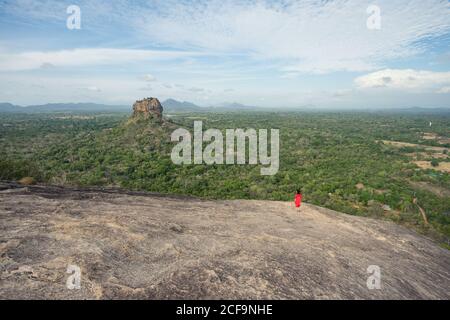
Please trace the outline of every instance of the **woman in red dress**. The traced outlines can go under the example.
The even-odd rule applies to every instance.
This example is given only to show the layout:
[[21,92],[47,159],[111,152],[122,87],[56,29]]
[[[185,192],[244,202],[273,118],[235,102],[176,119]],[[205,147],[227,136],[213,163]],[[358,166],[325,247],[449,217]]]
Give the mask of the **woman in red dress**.
[[301,190],[297,190],[297,192],[295,196],[295,205],[298,209],[299,211],[300,209],[302,198]]

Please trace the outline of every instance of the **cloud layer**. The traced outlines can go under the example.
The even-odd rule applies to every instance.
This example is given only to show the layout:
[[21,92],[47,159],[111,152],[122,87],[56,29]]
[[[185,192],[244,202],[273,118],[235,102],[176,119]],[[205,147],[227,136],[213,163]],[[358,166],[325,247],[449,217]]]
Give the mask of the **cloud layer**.
[[450,2],[441,0],[422,1],[418,0],[377,1],[381,14],[381,30],[369,30],[365,24],[369,16],[366,11],[373,1],[349,0],[323,1],[308,0],[300,1],[220,1],[176,2],[170,1],[159,11],[149,13],[139,21],[139,27],[154,41],[175,47],[179,46],[212,51],[250,55],[256,59],[275,60],[283,60],[283,69],[287,72],[298,72],[325,73],[337,71],[368,71],[381,66],[389,59],[407,57],[426,50],[426,45],[422,40],[444,34],[450,30]]
[[[328,1],[306,0],[245,0],[200,0],[196,1],[172,0],[141,2],[93,0],[80,0],[79,4],[82,14],[83,26],[92,30],[120,28],[139,36],[141,40],[156,46],[187,51],[203,51],[213,55],[246,56],[258,61],[272,61],[279,64],[280,69],[292,76],[296,73],[326,73],[338,71],[368,71],[385,67],[386,62],[394,58],[404,58],[426,51],[429,45],[426,40],[450,33],[450,2],[446,0],[376,0],[381,16],[381,30],[369,30],[366,25],[369,15],[366,9],[374,3],[370,0],[342,0]],[[66,19],[64,3],[46,0],[22,1],[7,1],[2,9],[7,13],[28,15],[35,20]],[[126,52],[124,56],[142,60],[142,52]],[[111,59],[115,53],[110,51],[105,59]],[[116,60],[122,53],[117,51]]]
[[390,69],[386,69],[362,76],[355,79],[355,83],[357,87],[362,89],[375,88],[385,88],[401,90],[416,91],[435,91],[439,93],[447,93],[448,86],[450,86],[450,72],[438,72],[424,71],[409,69],[400,70]]
[[34,51],[19,53],[0,53],[0,71],[18,71],[38,69],[46,69],[54,67],[70,67],[102,65],[111,65],[128,63],[133,62],[143,62],[153,60],[171,60],[186,57],[198,56],[200,53],[190,52],[159,50],[114,49],[112,48],[89,48],[87,49],[78,49],[51,51]]

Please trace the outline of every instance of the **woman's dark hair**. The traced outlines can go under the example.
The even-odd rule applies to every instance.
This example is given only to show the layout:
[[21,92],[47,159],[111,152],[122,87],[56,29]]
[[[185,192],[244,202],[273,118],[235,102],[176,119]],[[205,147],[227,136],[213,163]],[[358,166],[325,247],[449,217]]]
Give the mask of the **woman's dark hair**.
[[301,193],[301,189],[297,189],[297,194],[300,194]]

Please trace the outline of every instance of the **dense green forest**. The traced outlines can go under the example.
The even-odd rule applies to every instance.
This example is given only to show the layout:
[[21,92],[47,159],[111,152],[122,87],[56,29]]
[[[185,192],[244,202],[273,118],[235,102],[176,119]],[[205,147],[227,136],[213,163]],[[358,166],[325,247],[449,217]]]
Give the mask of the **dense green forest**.
[[[296,189],[301,188],[307,202],[351,214],[392,220],[422,232],[448,246],[450,235],[450,182],[448,169],[450,141],[450,116],[412,115],[353,112],[251,112],[233,113],[216,113],[171,114],[162,124],[151,120],[129,121],[129,114],[117,113],[51,114],[0,114],[0,180],[18,180],[25,177],[33,177],[37,182],[64,185],[91,186],[114,186],[128,189],[191,195],[207,198],[239,199],[292,200]],[[174,143],[170,142],[170,135],[174,128],[183,127],[191,130],[195,120],[202,120],[204,129],[213,128],[224,130],[230,128],[280,129],[280,168],[275,176],[261,176],[259,165],[174,165],[169,156]],[[430,225],[426,225],[413,201],[414,196],[427,215]],[[420,162],[430,167],[417,166]]]

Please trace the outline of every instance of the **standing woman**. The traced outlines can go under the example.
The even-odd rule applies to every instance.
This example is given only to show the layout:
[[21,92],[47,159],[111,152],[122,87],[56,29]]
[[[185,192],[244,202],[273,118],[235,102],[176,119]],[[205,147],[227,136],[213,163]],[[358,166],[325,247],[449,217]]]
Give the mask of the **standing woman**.
[[301,190],[299,189],[298,189],[296,194],[295,197],[295,205],[298,209],[299,211],[300,209],[302,198]]

